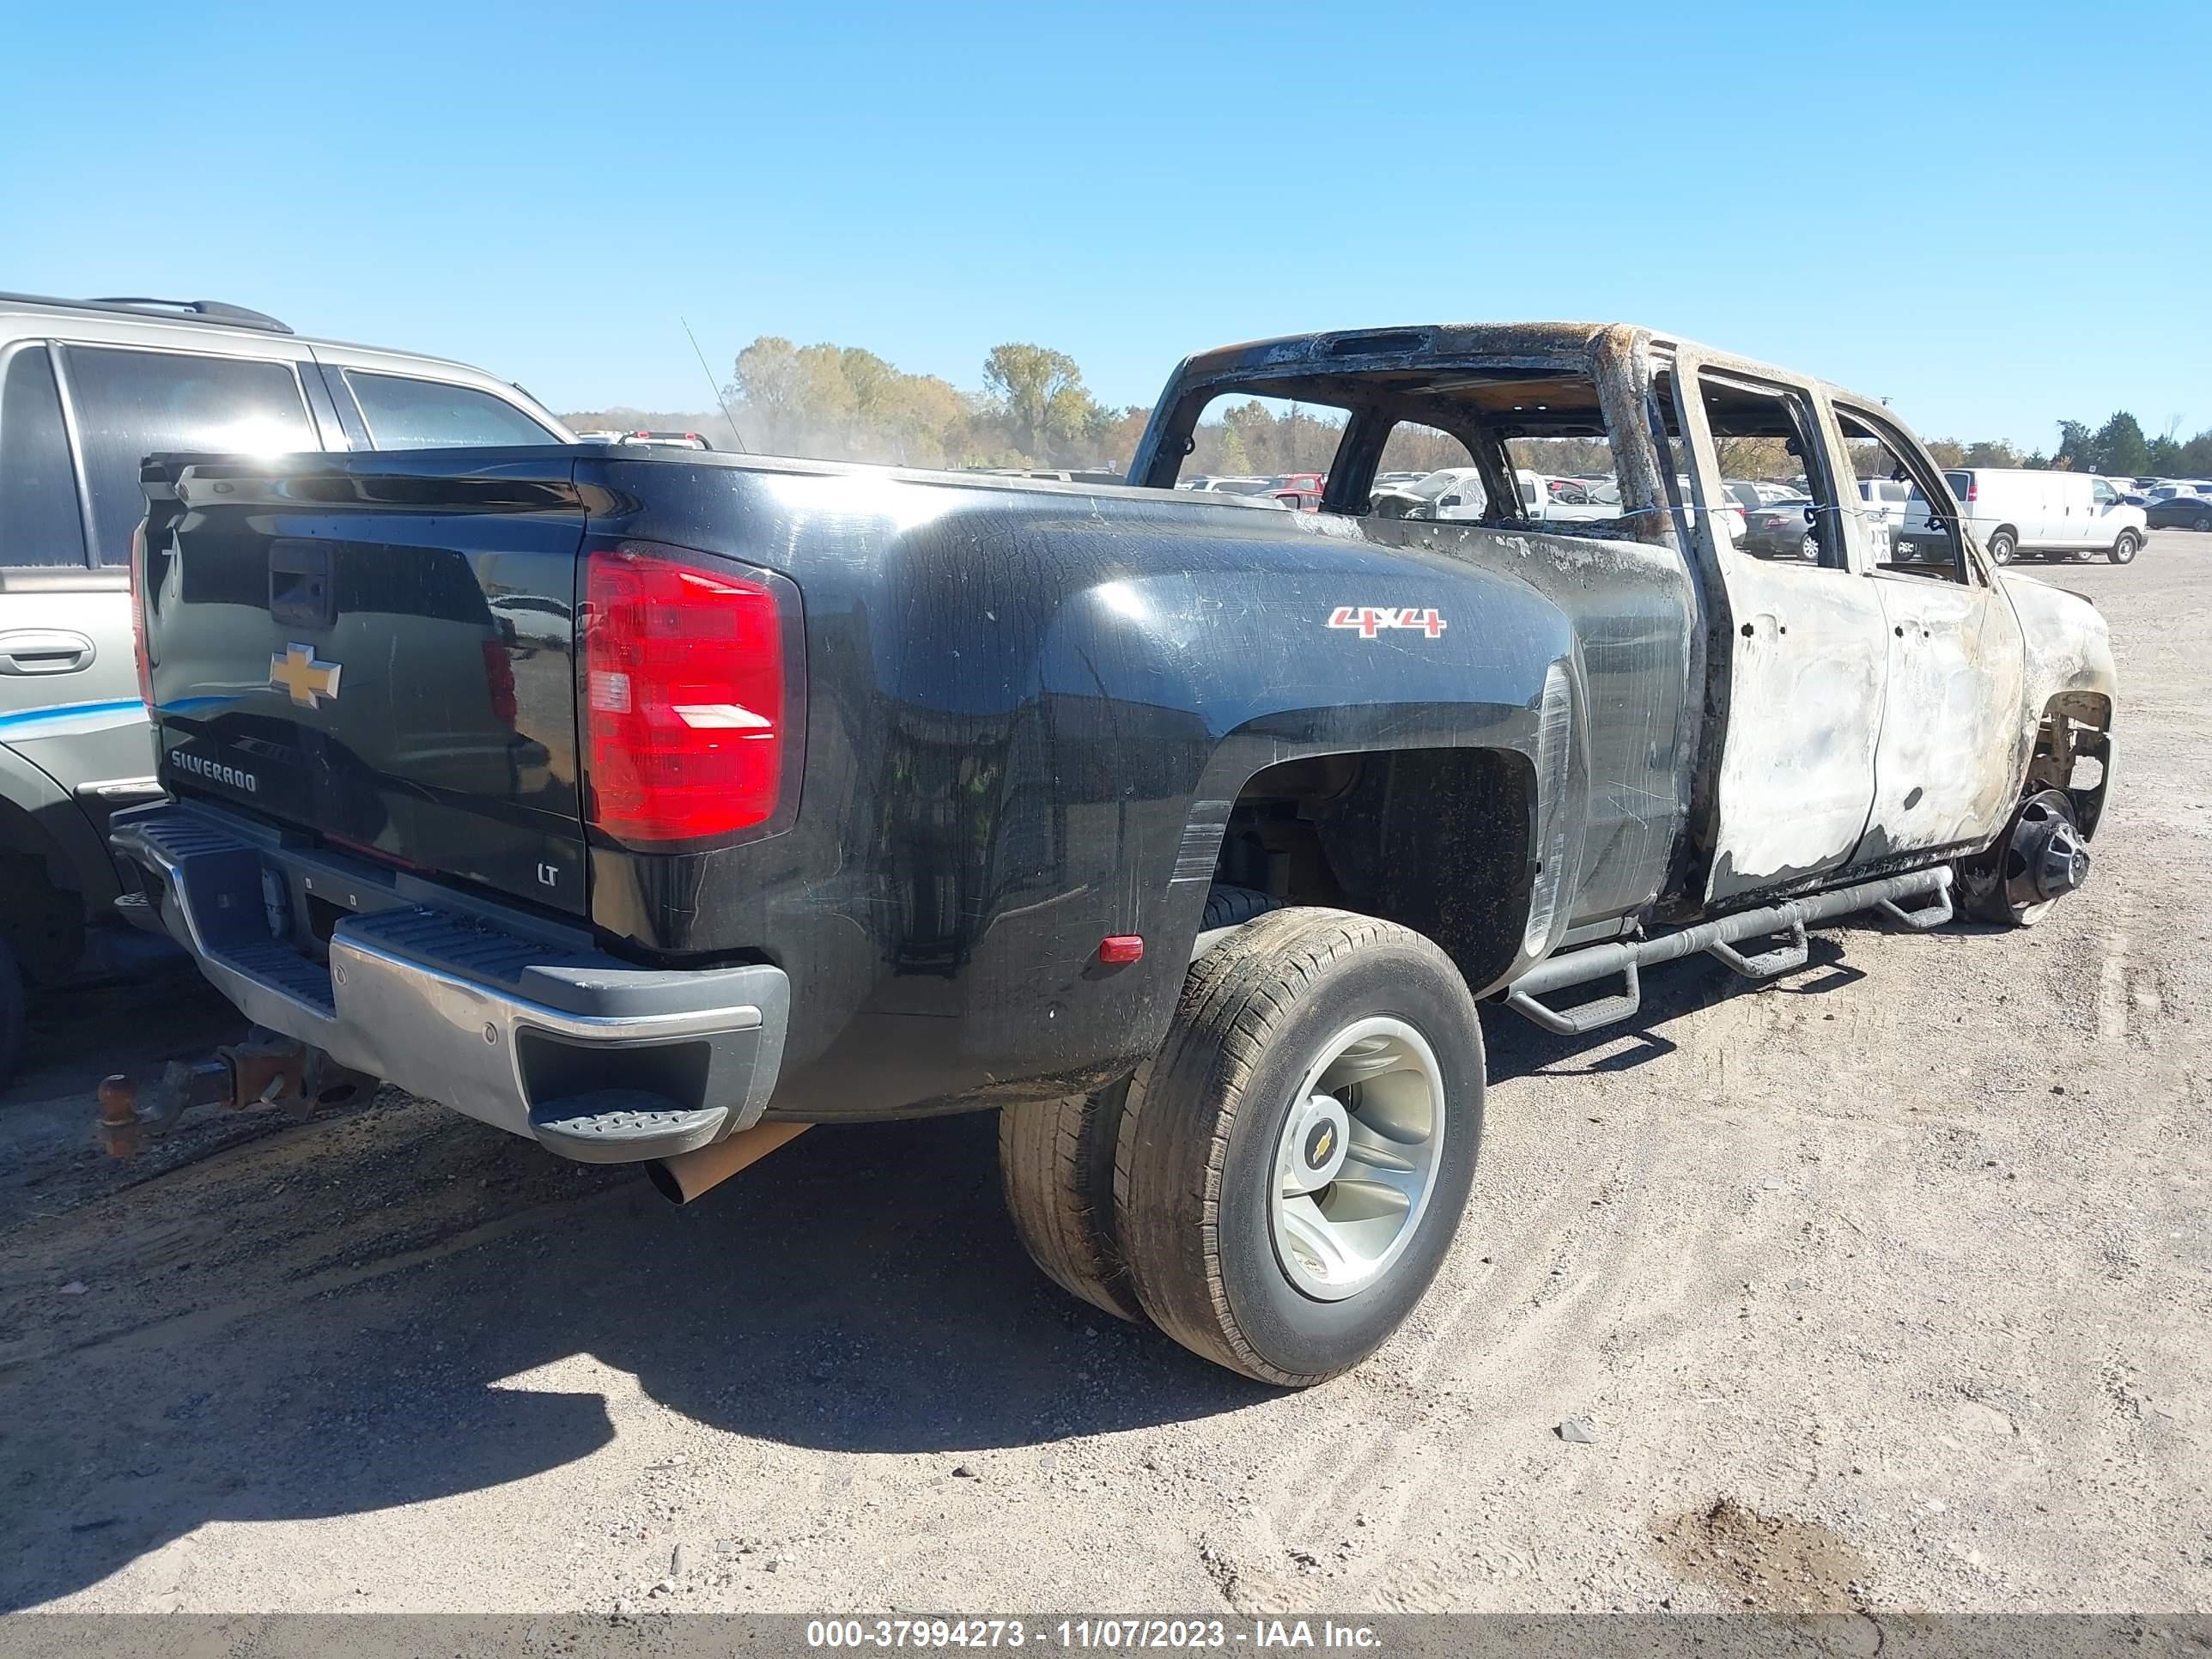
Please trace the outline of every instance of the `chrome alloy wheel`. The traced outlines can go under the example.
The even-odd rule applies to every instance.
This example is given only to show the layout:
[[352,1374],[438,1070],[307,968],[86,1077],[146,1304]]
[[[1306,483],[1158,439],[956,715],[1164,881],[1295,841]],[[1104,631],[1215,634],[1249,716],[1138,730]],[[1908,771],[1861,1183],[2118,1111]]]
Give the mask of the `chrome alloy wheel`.
[[1346,1028],[1325,1042],[1307,1073],[1278,1139],[1270,1202],[1270,1224],[1275,1254],[1291,1283],[1304,1295],[1324,1301],[1342,1300],[1371,1285],[1389,1270],[1411,1241],[1430,1200],[1441,1159],[1446,1109],[1439,1065],[1429,1044],[1413,1026],[1395,1018],[1375,1016]]

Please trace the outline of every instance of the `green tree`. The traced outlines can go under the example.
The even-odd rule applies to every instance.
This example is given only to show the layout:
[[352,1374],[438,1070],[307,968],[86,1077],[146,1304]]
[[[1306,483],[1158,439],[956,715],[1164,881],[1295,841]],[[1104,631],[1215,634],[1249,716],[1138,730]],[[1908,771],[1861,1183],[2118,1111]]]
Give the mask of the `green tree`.
[[1011,435],[1024,453],[1034,456],[1039,453],[1041,437],[1053,430],[1056,421],[1063,431],[1090,396],[1083,390],[1080,368],[1068,355],[1030,343],[1007,343],[994,347],[985,360],[984,384],[1012,428]]
[[2145,471],[2148,459],[2148,447],[2143,432],[2135,416],[2125,410],[2116,412],[2094,435],[2095,470],[2104,473],[2132,476]]
[[803,381],[796,349],[790,340],[779,337],[759,337],[738,353],[734,364],[733,402],[741,402],[756,412],[761,441],[771,451],[787,449],[796,439],[802,421]]
[[1242,435],[1236,427],[1225,425],[1220,429],[1218,455],[1210,469],[1229,476],[1249,475],[1253,469],[1253,464],[1246,451]]

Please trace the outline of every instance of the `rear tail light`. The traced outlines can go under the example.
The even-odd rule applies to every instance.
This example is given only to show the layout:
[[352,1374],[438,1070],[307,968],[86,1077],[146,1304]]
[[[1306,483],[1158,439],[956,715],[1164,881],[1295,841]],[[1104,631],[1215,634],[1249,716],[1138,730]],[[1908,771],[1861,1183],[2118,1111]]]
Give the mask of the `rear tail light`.
[[1966,495],[1966,503],[1972,504],[1978,501],[1978,483],[1975,482],[1969,484]]
[[147,564],[144,526],[143,520],[133,529],[130,551],[130,572],[132,639],[137,682],[142,702],[150,708],[154,704],[145,617]]
[[722,836],[764,825],[777,816],[782,798],[792,700],[787,694],[785,629],[787,582],[648,544],[626,543],[589,553],[586,574],[583,720],[593,826],[621,842],[665,842]]

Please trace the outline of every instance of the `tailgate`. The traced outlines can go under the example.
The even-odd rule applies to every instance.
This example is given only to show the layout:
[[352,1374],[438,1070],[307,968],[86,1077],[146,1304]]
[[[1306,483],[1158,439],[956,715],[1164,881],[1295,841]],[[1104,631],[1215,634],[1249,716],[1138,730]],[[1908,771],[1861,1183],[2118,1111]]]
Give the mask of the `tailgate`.
[[586,911],[585,856],[577,765],[573,617],[583,515],[568,453],[539,448],[304,456],[272,460],[158,457],[143,470],[149,510],[139,580],[149,697],[156,723],[161,781],[175,794],[210,799],[410,867],[461,878],[574,915]]

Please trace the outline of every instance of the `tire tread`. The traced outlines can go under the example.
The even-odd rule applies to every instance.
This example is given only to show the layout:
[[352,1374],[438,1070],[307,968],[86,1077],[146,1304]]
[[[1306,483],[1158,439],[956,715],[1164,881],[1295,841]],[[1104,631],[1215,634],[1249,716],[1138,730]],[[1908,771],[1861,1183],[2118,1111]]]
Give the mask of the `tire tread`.
[[1000,1114],[998,1146],[1003,1195],[1018,1234],[1037,1267],[1066,1291],[1118,1318],[1140,1323],[1145,1318],[1115,1240],[1109,1145],[1126,1085],[1116,1085],[1096,1095],[1004,1108]]
[[[1115,1189],[1117,1228],[1138,1299],[1159,1329],[1196,1353],[1257,1380],[1291,1387],[1310,1386],[1338,1373],[1289,1372],[1267,1361],[1244,1337],[1225,1292],[1218,1247],[1222,1172],[1243,1089],[1274,1035],[1328,969],[1352,952],[1391,947],[1433,957],[1446,972],[1456,973],[1437,946],[1406,927],[1379,919],[1318,908],[1294,908],[1263,915],[1193,965],[1166,1041],[1133,1076],[1116,1137]],[[1200,1139],[1206,1144],[1203,1162],[1178,1158],[1174,1149]],[[1195,1178],[1177,1186],[1168,1173],[1179,1164]]]

